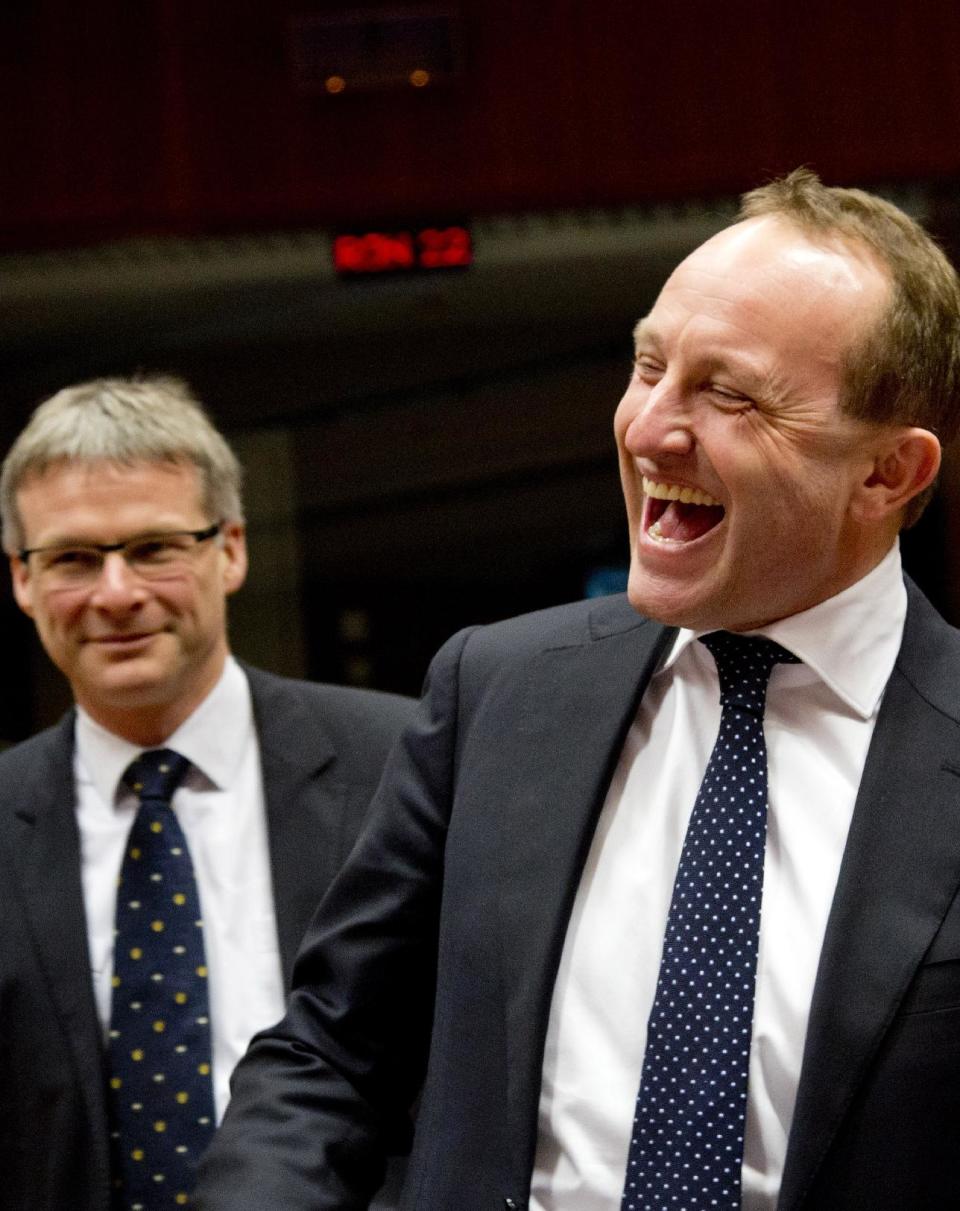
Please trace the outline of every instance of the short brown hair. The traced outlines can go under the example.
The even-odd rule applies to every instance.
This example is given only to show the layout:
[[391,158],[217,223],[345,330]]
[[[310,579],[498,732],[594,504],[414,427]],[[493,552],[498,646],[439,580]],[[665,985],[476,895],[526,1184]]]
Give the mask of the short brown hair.
[[[841,405],[847,414],[866,421],[920,426],[933,432],[945,443],[954,438],[960,428],[960,278],[943,251],[921,226],[889,201],[861,190],[825,186],[809,168],[799,168],[784,177],[742,196],[740,219],[779,215],[805,233],[865,246],[889,275],[892,298],[877,322],[849,351],[845,363]],[[906,520],[916,520],[930,493],[918,497]]]

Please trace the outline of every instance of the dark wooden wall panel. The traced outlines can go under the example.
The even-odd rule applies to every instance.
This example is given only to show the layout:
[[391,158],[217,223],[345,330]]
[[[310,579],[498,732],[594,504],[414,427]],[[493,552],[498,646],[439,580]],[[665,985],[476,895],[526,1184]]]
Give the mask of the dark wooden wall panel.
[[462,1],[465,65],[461,81],[453,87],[333,97],[303,94],[294,87],[286,39],[290,16],[339,8],[327,2],[273,0],[5,0],[0,21],[0,247],[29,247],[143,232],[188,233],[295,224],[319,224],[376,216],[601,205],[737,190],[799,162],[811,163],[831,179],[869,182],[960,175],[960,6],[900,0],[825,2],[679,0],[670,6],[597,0]]

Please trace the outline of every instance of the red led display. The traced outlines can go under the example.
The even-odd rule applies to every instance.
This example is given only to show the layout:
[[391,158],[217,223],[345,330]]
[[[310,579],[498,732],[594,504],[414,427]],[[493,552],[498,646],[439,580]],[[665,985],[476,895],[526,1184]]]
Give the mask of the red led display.
[[374,231],[336,236],[333,242],[333,261],[335,270],[343,276],[366,275],[379,273],[445,269],[468,266],[473,260],[470,231],[460,224],[390,231]]

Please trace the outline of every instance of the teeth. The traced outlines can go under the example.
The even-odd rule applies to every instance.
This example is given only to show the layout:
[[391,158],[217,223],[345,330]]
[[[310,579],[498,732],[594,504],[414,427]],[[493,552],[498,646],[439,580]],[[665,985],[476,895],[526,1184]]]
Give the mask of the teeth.
[[660,526],[660,521],[658,520],[647,531],[649,537],[660,543],[668,545],[681,545],[679,540],[667,537],[662,532]]
[[698,489],[658,483],[643,476],[642,483],[643,491],[647,496],[663,500],[675,500],[681,503],[716,507],[720,507],[720,502],[708,494]]

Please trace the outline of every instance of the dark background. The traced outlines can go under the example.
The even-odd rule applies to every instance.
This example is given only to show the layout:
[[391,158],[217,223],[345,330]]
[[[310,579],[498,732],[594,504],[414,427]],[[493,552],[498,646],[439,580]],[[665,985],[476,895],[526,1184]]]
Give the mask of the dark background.
[[[417,692],[430,652],[456,627],[583,595],[596,571],[624,566],[627,547],[611,432],[612,413],[628,373],[631,330],[677,259],[730,218],[737,193],[804,162],[829,181],[884,191],[927,223],[951,252],[960,245],[960,5],[919,0],[648,4],[577,0],[378,5],[242,0],[5,0],[0,14],[0,445],[4,451],[37,401],[65,384],[100,374],[169,370],[188,378],[247,465],[252,578],[234,604],[233,631],[237,653],[284,672]],[[462,271],[344,281],[334,275],[329,249],[334,232],[466,222],[475,239],[475,263]],[[53,717],[67,698],[4,587],[0,610],[7,637],[0,737],[17,739]],[[958,477],[950,461],[936,505],[905,545],[908,565],[950,618],[960,613],[954,545]],[[415,69],[430,73],[425,87],[409,83]]]

